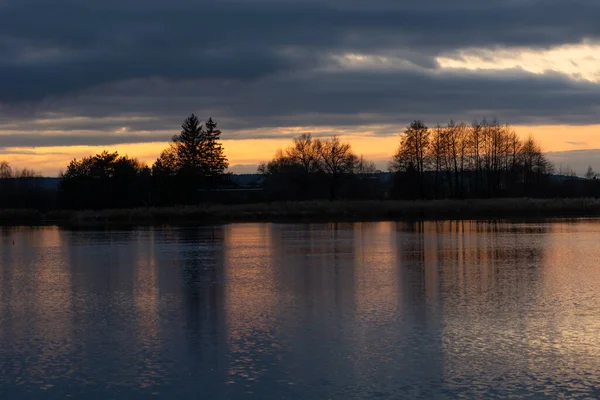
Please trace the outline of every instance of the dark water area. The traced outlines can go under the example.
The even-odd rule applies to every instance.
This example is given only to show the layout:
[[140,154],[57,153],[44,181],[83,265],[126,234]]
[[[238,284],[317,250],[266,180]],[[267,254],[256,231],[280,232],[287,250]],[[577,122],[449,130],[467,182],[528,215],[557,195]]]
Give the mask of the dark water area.
[[474,222],[283,224],[238,224],[197,228],[150,228],[116,231],[72,231],[55,228],[0,228],[0,399],[55,398],[98,399],[179,398],[235,399],[409,399],[502,398],[600,398],[600,219],[538,223]]

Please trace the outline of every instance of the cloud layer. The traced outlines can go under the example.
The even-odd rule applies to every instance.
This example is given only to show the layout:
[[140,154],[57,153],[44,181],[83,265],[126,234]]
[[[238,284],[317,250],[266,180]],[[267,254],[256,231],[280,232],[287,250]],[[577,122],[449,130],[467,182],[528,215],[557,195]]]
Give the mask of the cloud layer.
[[[168,140],[185,116],[194,111],[202,117],[213,116],[231,138],[270,137],[279,127],[352,126],[392,126],[420,117],[430,123],[443,122],[451,118],[469,120],[486,116],[515,124],[591,124],[599,122],[600,84],[591,79],[578,79],[578,67],[594,65],[595,55],[586,53],[600,38],[600,4],[594,0],[565,1],[505,0],[412,1],[374,0],[359,3],[342,0],[205,0],[193,3],[187,0],[102,0],[49,2],[45,0],[0,0],[0,143],[1,147],[131,143]],[[555,58],[565,44],[572,59],[553,70],[551,61],[529,68],[530,57],[510,56],[543,51]]]

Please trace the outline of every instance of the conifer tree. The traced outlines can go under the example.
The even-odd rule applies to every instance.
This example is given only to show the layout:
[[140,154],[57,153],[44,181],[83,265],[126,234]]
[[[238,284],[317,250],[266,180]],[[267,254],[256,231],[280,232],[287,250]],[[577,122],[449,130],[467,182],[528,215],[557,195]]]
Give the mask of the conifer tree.
[[219,141],[221,133],[216,124],[210,117],[203,126],[197,117],[193,114],[183,122],[180,134],[173,136],[170,148],[163,151],[152,168],[157,174],[166,175],[192,175],[212,178],[223,174],[228,167],[228,161],[224,154],[224,149]]
[[210,117],[205,123],[206,129],[202,135],[201,145],[203,154],[203,158],[202,162],[204,176],[213,177],[223,174],[228,167],[228,161],[224,154],[224,151],[221,143],[219,143],[221,132],[217,127],[217,123],[212,120]]

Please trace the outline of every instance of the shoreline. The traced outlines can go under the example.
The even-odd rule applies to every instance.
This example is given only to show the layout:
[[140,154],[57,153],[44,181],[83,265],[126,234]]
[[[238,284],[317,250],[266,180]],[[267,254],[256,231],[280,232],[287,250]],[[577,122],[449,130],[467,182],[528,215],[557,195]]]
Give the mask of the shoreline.
[[50,225],[68,228],[91,227],[108,227],[158,225],[198,225],[240,222],[288,222],[292,223],[325,222],[409,221],[438,220],[552,218],[587,217],[600,216],[600,199],[592,198],[546,199],[515,198],[499,199],[440,200],[408,201],[385,200],[381,201],[318,201],[263,203],[227,205],[219,204],[206,204],[195,206],[155,207],[75,211],[76,210],[56,210],[45,212],[33,210],[0,210],[0,226],[46,226]]

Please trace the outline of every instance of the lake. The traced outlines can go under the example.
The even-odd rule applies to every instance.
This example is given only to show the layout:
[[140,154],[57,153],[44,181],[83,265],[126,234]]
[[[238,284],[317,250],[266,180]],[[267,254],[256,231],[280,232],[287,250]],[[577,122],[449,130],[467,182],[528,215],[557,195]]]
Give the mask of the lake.
[[489,398],[513,396],[519,398],[600,398],[600,220],[583,219],[546,222],[431,222],[417,223],[239,224],[194,228],[142,228],[134,230],[72,231],[51,227],[0,228],[0,399],[51,398],[102,399],[169,398],[246,399],[312,399]]

